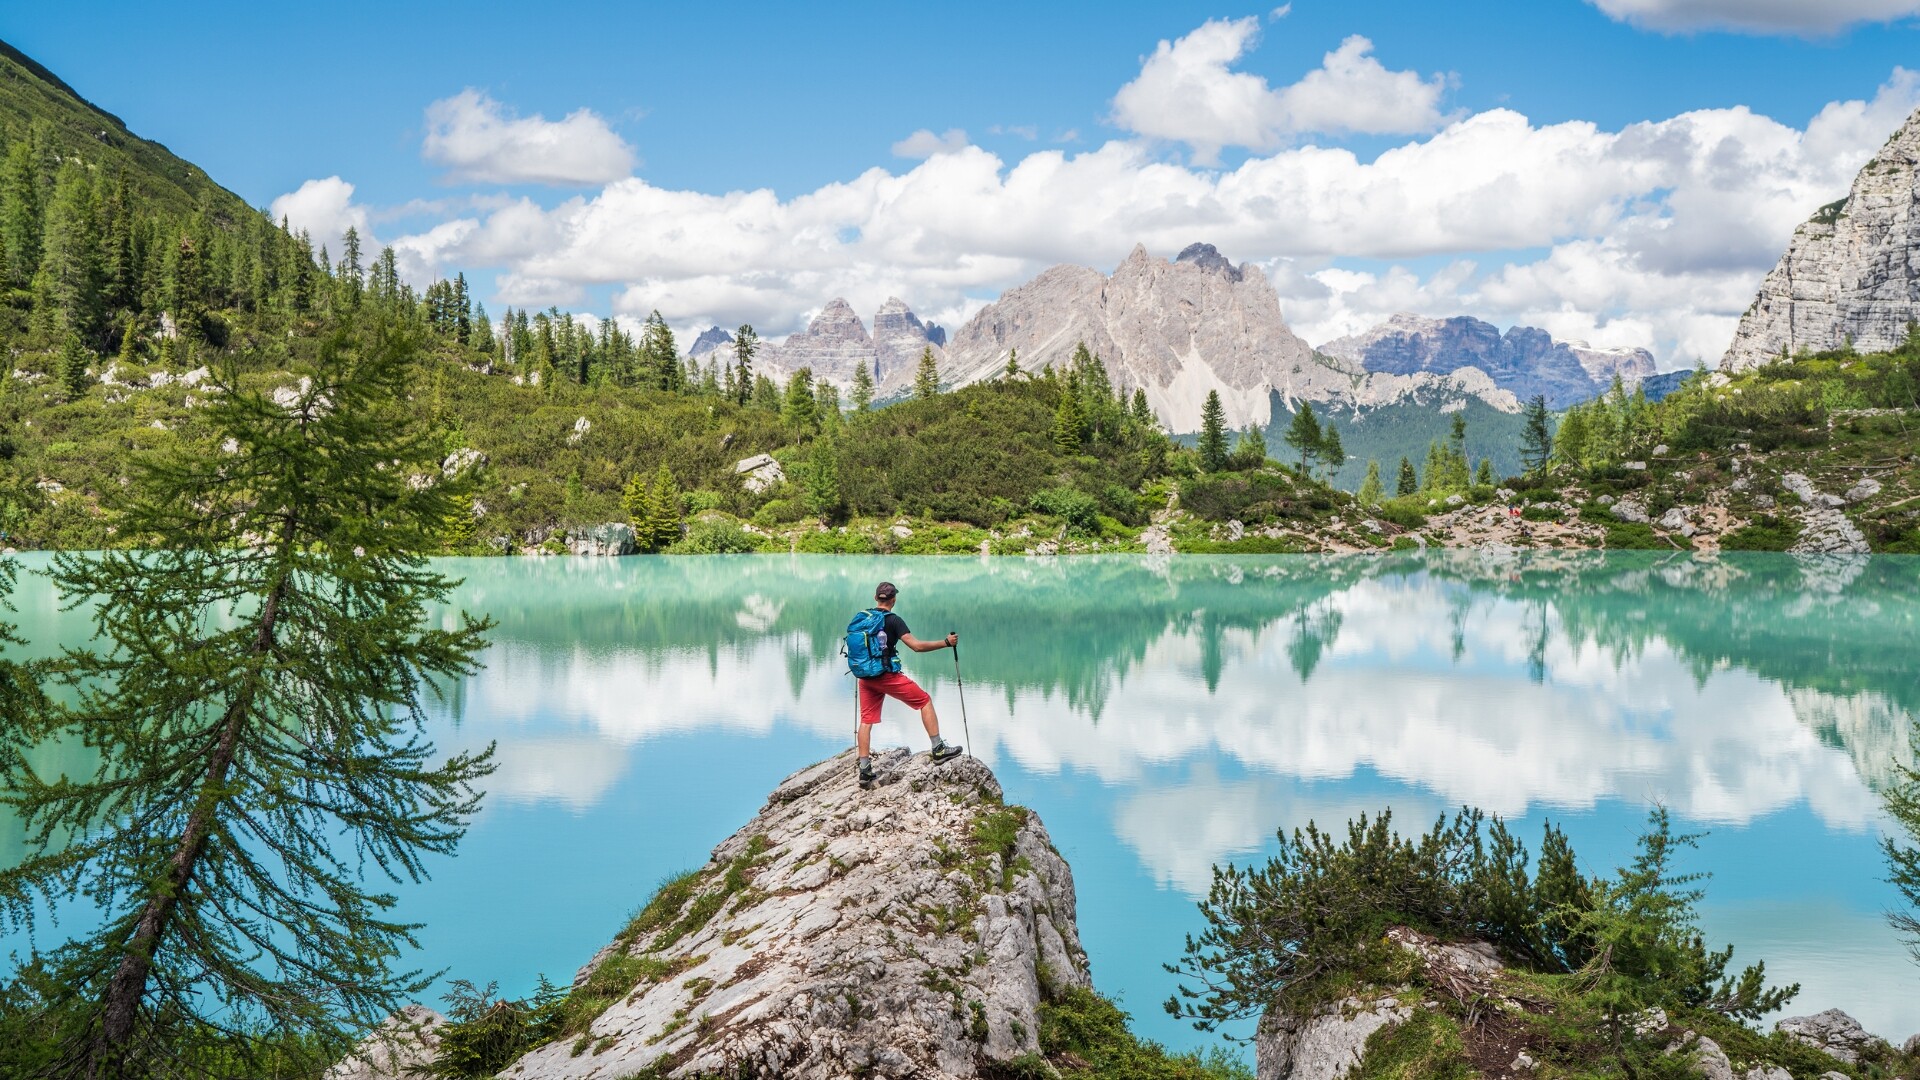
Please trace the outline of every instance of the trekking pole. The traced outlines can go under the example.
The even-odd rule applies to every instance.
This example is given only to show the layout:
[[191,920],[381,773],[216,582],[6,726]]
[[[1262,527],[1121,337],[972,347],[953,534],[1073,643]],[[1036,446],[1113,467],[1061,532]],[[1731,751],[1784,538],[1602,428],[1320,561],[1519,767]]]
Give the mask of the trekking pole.
[[[972,745],[964,700],[964,684],[961,674],[958,652],[957,637],[953,648],[956,670],[956,682],[963,718],[963,733],[966,739],[967,753],[971,756],[977,756],[970,753]],[[956,632],[950,630],[950,636]]]

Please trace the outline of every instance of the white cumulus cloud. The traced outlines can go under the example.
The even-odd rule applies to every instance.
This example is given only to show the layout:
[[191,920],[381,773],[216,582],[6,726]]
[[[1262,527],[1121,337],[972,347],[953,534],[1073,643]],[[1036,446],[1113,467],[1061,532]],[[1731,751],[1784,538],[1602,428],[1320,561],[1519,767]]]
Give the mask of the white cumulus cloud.
[[355,186],[336,175],[320,179],[308,179],[298,189],[273,199],[268,210],[275,223],[285,219],[294,232],[307,231],[316,249],[325,246],[336,259],[343,248],[342,238],[349,228],[356,230],[364,251],[375,250],[367,208],[353,201]]
[[1920,3],[1915,0],[1588,0],[1615,20],[1662,31],[1729,30],[1753,33],[1811,35],[1831,34],[1860,23],[1885,22],[1920,15]]
[[895,156],[910,159],[924,159],[945,153],[953,153],[968,146],[967,133],[962,129],[950,128],[943,134],[936,134],[928,129],[920,129],[903,139],[892,144],[891,151]]
[[[1280,296],[1283,317],[1314,344],[1366,328],[1398,311],[1542,326],[1561,337],[1651,349],[1664,368],[1717,361],[1755,289],[1801,220],[1846,192],[1854,174],[1920,102],[1920,74],[1897,68],[1873,96],[1829,104],[1799,126],[1739,107],[1698,110],[1609,130],[1586,120],[1539,124],[1511,107],[1460,116],[1372,155],[1306,142],[1277,147],[1220,170],[1170,161],[1147,139],[1119,138],[1084,150],[1052,147],[1008,158],[967,143],[961,131],[915,133],[897,149],[927,155],[895,171],[877,167],[785,198],[766,188],[715,193],[666,187],[629,174],[568,199],[502,195],[456,204],[393,243],[410,280],[492,268],[498,276],[489,301],[542,306],[610,295],[615,316],[642,317],[656,308],[678,327],[752,323],[771,337],[802,327],[806,314],[837,295],[868,316],[889,296],[903,297],[923,317],[956,327],[993,296],[1058,262],[1112,269],[1137,243],[1165,257],[1198,240],[1266,269]],[[1290,115],[1305,115],[1373,61],[1351,40],[1308,75],[1280,89],[1227,70],[1254,28],[1216,21],[1164,48],[1164,55],[1210,42],[1225,88],[1205,116],[1224,117],[1239,86],[1263,103],[1291,96]],[[354,213],[350,185],[331,177],[282,198],[310,223]],[[1194,145],[1241,140],[1220,127]]]
[[1189,145],[1201,163],[1213,163],[1224,146],[1264,150],[1280,146],[1288,137],[1302,132],[1396,134],[1430,131],[1441,123],[1439,100],[1446,86],[1444,77],[1425,79],[1413,71],[1390,71],[1372,56],[1373,42],[1360,35],[1350,36],[1297,83],[1276,89],[1259,75],[1231,70],[1231,66],[1253,46],[1259,34],[1259,20],[1251,17],[1237,20],[1211,20],[1175,42],[1161,41],[1152,55],[1145,58],[1138,76],[1115,93],[1112,117],[1116,124],[1136,134]]
[[609,182],[631,174],[637,160],[634,151],[600,116],[584,107],[555,122],[538,115],[523,118],[482,92],[469,88],[454,96],[434,102],[426,108],[427,130],[422,150],[427,160],[446,167],[453,180],[486,183],[533,183],[570,186],[587,186]]

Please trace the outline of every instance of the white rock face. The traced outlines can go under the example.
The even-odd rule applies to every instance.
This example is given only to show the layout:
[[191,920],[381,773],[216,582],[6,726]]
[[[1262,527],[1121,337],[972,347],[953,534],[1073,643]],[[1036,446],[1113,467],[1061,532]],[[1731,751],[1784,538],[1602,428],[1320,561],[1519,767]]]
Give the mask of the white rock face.
[[910,385],[916,373],[923,350],[932,349],[938,366],[944,358],[944,350],[930,338],[929,328],[898,297],[889,297],[873,318],[872,340],[876,370],[875,379],[881,386]]
[[[720,888],[730,868],[747,880],[704,924],[663,945],[664,927],[602,950],[581,976],[619,949],[665,961],[676,974],[640,984],[593,1023],[582,1052],[566,1039],[534,1050],[499,1074],[508,1080],[627,1077],[653,1067],[669,1077],[753,1075],[808,1080],[838,1080],[847,1076],[974,1077],[987,1065],[1036,1051],[1043,978],[1056,988],[1088,986],[1085,957],[1077,938],[1072,876],[1038,819],[1025,810],[1003,808],[992,771],[970,757],[935,766],[928,757],[897,750],[875,756],[880,781],[870,792],[858,789],[852,750],[796,773],[778,786],[757,818],[715,849],[700,889]],[[1018,816],[1011,869],[972,839],[975,822],[996,812]]]
[[1920,197],[1915,161],[1920,160],[1920,111],[1916,111],[1858,174],[1846,198],[1821,210],[1797,229],[1784,256],[1762,284],[1720,365],[1724,371],[1743,370],[1798,351],[1837,349],[1849,340],[1862,352],[1885,351],[1904,342],[1908,320],[1920,318]]

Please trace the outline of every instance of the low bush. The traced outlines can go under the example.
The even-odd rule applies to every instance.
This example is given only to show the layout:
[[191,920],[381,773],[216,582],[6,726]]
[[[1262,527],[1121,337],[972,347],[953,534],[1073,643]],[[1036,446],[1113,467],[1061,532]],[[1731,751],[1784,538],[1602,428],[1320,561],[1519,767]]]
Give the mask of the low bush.
[[1748,524],[1723,536],[1719,544],[1723,550],[1736,551],[1758,551],[1781,552],[1788,550],[1799,537],[1801,529],[1791,521],[1775,516],[1767,516],[1754,519]]

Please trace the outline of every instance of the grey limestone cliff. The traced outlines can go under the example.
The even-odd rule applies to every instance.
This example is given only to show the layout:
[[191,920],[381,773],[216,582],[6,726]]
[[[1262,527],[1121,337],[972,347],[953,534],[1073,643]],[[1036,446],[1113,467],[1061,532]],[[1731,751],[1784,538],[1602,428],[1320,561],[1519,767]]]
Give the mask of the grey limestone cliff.
[[1804,350],[1821,351],[1851,345],[1862,352],[1885,351],[1904,342],[1909,322],[1920,317],[1920,175],[1920,113],[1918,109],[1856,176],[1846,198],[1822,208],[1796,230],[1785,254],[1764,280],[1721,363],[1722,370],[1737,371]]

